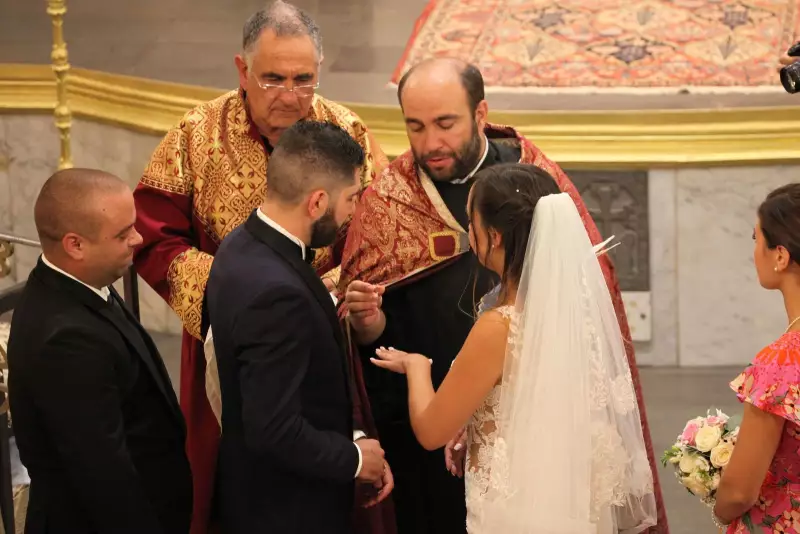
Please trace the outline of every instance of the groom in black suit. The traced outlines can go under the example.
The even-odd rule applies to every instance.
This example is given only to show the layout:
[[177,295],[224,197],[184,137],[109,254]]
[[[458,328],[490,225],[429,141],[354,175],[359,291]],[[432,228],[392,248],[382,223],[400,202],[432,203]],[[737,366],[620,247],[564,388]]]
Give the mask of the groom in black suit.
[[222,396],[222,434],[218,472],[222,530],[227,534],[273,533],[278,534],[345,534],[352,531],[351,522],[355,481],[379,488],[375,501],[385,498],[394,486],[379,443],[353,430],[350,376],[343,339],[332,298],[311,266],[314,250],[332,244],[341,225],[351,216],[359,193],[358,172],[365,159],[361,148],[343,129],[328,123],[300,121],[284,132],[271,155],[267,172],[267,199],[244,224],[227,236],[215,255],[206,291],[207,309],[212,329]]
[[133,251],[142,239],[135,229],[136,212],[131,191],[120,179],[97,170],[72,169],[56,172],[44,185],[35,204],[34,215],[43,253],[30,275],[13,316],[8,348],[10,404],[13,408],[13,423],[22,462],[27,467],[31,480],[25,534],[188,534],[191,515],[192,497],[191,476],[185,450],[185,426],[169,376],[153,341],[110,285],[121,277],[131,264]]

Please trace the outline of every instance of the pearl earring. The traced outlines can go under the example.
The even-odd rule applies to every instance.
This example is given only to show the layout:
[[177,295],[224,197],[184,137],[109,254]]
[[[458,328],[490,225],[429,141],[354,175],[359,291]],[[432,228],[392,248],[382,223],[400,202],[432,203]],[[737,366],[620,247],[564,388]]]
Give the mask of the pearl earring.
[[774,268],[774,272],[778,272],[778,268],[776,265]]

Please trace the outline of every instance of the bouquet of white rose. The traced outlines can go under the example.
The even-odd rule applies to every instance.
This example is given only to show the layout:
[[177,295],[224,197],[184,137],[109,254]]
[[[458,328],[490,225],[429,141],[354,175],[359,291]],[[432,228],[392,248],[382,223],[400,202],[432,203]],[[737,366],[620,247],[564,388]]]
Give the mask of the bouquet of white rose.
[[692,494],[700,498],[702,502],[709,506],[713,506],[722,472],[730,460],[739,430],[739,426],[733,424],[728,416],[717,409],[714,415],[710,409],[706,416],[695,418],[689,421],[673,446],[664,452],[662,462],[664,466],[671,465],[675,468],[678,480]]

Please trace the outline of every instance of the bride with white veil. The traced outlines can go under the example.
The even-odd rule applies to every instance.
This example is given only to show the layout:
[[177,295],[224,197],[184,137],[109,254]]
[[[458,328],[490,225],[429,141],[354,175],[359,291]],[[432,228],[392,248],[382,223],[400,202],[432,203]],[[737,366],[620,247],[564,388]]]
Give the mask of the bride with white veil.
[[476,178],[468,203],[471,245],[483,265],[501,276],[500,286],[482,302],[480,316],[438,392],[433,390],[428,358],[391,349],[378,349],[374,364],[408,376],[410,420],[418,441],[429,450],[441,447],[467,423],[468,437],[466,467],[467,530],[471,534],[605,534],[642,532],[657,523],[653,484],[623,340],[606,283],[592,245],[574,203],[545,172],[528,165],[500,165],[480,172]]

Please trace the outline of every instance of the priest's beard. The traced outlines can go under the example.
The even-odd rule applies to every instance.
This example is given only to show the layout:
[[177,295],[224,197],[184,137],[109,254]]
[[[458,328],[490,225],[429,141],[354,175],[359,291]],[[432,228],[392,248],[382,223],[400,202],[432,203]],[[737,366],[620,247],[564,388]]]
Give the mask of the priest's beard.
[[[476,167],[481,157],[481,136],[478,130],[477,123],[473,123],[473,126],[470,138],[466,141],[455,151],[438,150],[421,155],[412,150],[413,155],[416,163],[431,179],[444,182],[463,179]],[[427,160],[436,157],[449,157],[453,159],[453,164],[450,170],[442,172],[434,172],[426,163]]]
[[339,227],[337,223],[332,209],[328,209],[324,215],[312,224],[311,235],[309,246],[314,249],[324,248],[331,245],[335,242]]

